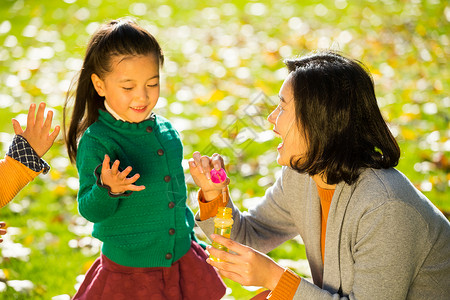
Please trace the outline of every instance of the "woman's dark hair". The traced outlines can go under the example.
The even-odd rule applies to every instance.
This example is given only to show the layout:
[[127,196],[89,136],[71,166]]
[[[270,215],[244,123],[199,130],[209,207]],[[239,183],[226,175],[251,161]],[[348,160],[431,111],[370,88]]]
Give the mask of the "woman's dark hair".
[[382,116],[378,106],[374,90],[374,84],[370,73],[363,63],[343,56],[336,52],[330,50],[314,52],[300,58],[284,60],[290,72],[295,104],[295,110],[297,125],[302,131],[308,145],[308,151],[304,156],[291,158],[291,167],[301,173],[307,173],[311,176],[318,174],[323,175],[328,184],[336,184],[343,181],[350,185],[357,180],[363,168],[373,168],[377,169],[394,167],[398,164],[400,153],[399,147]]
[[[69,92],[64,105],[63,121],[66,145],[71,162],[75,162],[77,153],[78,141],[81,136],[88,127],[97,120],[99,115],[98,111],[100,108],[104,109],[104,97],[99,96],[94,88],[91,79],[91,75],[95,74],[103,79],[104,75],[111,71],[111,61],[113,57],[125,55],[146,55],[153,54],[158,60],[159,65],[162,66],[164,61],[164,56],[160,46],[155,38],[147,31],[132,21],[127,19],[117,19],[109,22],[101,26],[91,38],[88,44],[82,68],[76,83],[75,93]],[[69,127],[66,132],[66,119],[69,108],[69,103],[74,98],[74,105]]]

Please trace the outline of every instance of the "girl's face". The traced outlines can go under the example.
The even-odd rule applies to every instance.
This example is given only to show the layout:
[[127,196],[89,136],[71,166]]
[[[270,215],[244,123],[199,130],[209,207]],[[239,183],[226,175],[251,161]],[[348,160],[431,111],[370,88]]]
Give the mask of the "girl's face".
[[278,152],[277,163],[283,166],[290,166],[290,160],[292,157],[296,157],[304,155],[306,151],[306,142],[303,134],[298,128],[295,116],[295,108],[291,75],[288,75],[281,88],[279,94],[280,102],[276,109],[268,116],[268,121],[274,125],[273,131],[282,139],[282,143],[279,144],[277,148]]
[[114,56],[111,61],[112,71],[106,74],[102,80],[96,74],[92,74],[91,79],[98,94],[103,97],[109,106],[123,119],[128,122],[137,123],[145,120],[155,106],[159,97],[160,90],[159,81],[159,63],[157,59],[154,55],[145,55],[141,56]]

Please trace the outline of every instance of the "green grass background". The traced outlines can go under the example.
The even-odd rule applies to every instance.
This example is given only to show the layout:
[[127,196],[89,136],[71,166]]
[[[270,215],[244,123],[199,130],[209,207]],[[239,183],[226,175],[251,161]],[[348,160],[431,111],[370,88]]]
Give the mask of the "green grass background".
[[[255,202],[274,181],[280,168],[276,163],[276,146],[280,141],[271,135],[271,126],[264,120],[276,101],[276,96],[286,73],[283,60],[319,48],[335,48],[365,63],[373,74],[379,104],[401,147],[402,155],[398,168],[434,203],[448,216],[450,211],[449,190],[449,109],[450,105],[448,60],[450,49],[449,29],[450,9],[448,2],[435,0],[393,1],[304,0],[250,1],[187,0],[179,1],[48,0],[44,1],[18,0],[1,0],[0,7],[0,143],[4,155],[13,137],[11,118],[16,117],[25,125],[29,104],[44,101],[55,111],[55,124],[62,124],[62,108],[68,87],[80,66],[88,39],[97,26],[107,20],[127,16],[134,17],[160,40],[167,61],[163,69],[161,97],[156,112],[169,118],[182,135],[186,160],[197,150],[209,155],[216,151],[225,155],[231,181],[231,195],[243,210]],[[77,172],[68,161],[61,134],[54,146],[44,157],[52,166],[51,173],[37,178],[0,212],[1,219],[7,221],[9,232],[0,248],[3,254],[0,260],[0,299],[50,299],[59,295],[73,296],[78,276],[84,274],[99,252],[99,242],[90,237],[90,225],[76,212]],[[306,276],[304,246],[297,240],[291,240],[270,253],[274,259]],[[225,299],[247,299],[256,294],[257,288],[245,288],[227,280],[229,288]],[[196,212],[195,187],[188,179],[189,204]],[[20,257],[7,256],[7,248],[15,254],[25,253]],[[21,291],[14,289],[15,279],[25,289]],[[29,280],[33,285],[27,289],[24,280]]]

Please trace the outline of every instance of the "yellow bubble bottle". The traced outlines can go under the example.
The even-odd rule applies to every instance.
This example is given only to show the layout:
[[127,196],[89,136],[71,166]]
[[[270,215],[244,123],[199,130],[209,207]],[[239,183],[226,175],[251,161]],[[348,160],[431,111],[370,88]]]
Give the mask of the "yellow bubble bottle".
[[[214,220],[214,233],[223,236],[223,237],[230,238],[232,226],[234,222],[232,218],[232,209],[227,207],[219,207],[218,212]],[[228,248],[214,241],[211,245],[217,249],[228,252]],[[211,256],[209,257],[215,261],[222,261],[221,259]]]

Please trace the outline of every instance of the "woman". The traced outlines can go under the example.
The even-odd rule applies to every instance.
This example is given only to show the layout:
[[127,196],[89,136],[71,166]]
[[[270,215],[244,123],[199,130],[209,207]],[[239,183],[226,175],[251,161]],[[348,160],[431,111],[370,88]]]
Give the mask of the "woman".
[[[289,73],[280,90],[280,104],[267,118],[274,126],[274,131],[283,141],[278,147],[277,162],[283,166],[282,174],[258,205],[247,212],[240,213],[226,194],[226,205],[233,208],[234,225],[230,239],[211,234],[213,240],[224,245],[235,253],[229,253],[209,247],[210,254],[226,262],[208,261],[223,275],[243,285],[263,286],[272,291],[268,299],[448,299],[450,291],[450,223],[428,199],[416,189],[404,175],[394,168],[399,160],[400,150],[381,115],[375,95],[373,81],[367,69],[359,62],[330,51],[325,51],[286,61]],[[223,200],[221,192],[225,185],[212,183],[207,175],[211,168],[224,167],[221,158],[217,153],[211,158],[196,152],[190,162],[190,171],[196,183],[201,189],[199,193],[200,210],[196,217],[197,223],[208,236],[212,233],[214,212]],[[288,269],[284,269],[264,254],[298,234],[303,238],[314,284],[301,278]]]

